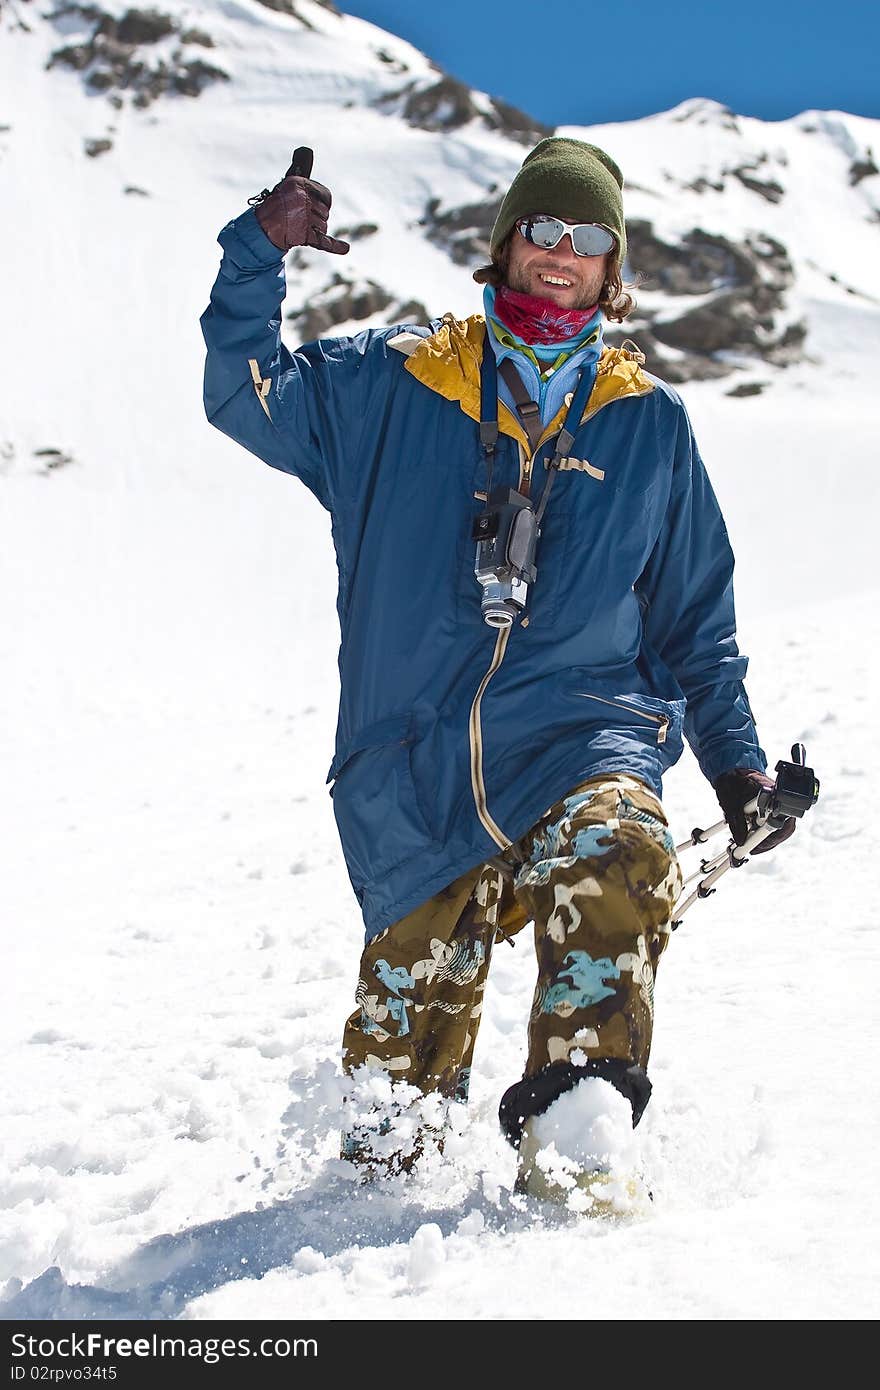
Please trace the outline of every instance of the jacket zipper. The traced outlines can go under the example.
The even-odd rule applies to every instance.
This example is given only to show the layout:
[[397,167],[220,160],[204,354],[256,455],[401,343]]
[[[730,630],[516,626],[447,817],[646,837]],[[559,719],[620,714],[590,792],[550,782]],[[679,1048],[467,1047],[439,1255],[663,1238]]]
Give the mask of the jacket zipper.
[[[469,716],[469,731],[472,790],[476,809],[480,822],[501,850],[506,850],[512,843],[493,819],[488,808],[483,769],[483,751],[481,717],[481,702],[487,686],[503,661],[511,631],[510,627],[498,631],[492,659],[476,693]],[[641,712],[626,704],[579,692],[584,697],[624,709],[630,714],[658,725],[657,742],[661,746],[667,738],[669,719]],[[524,496],[529,496],[535,455],[543,443],[541,438],[532,455],[528,456],[522,442],[518,441],[520,467],[518,489]],[[581,424],[603,409],[601,405],[583,416]],[[650,392],[638,392],[642,396]]]
[[525,497],[529,497],[532,477],[534,456],[528,457],[522,443],[518,441],[519,452],[520,456],[520,470],[517,490]]
[[498,630],[492,659],[476,693],[470,712],[469,727],[472,790],[478,816],[482,825],[501,850],[506,850],[512,843],[493,819],[488,809],[483,770],[483,749],[480,713],[481,701],[490,680],[501,665],[511,633],[511,627]]
[[624,702],[606,698],[583,692],[575,692],[580,698],[587,698],[617,708],[626,710],[629,714],[658,725],[657,738],[657,745],[665,744],[670,722],[668,718],[639,710]]

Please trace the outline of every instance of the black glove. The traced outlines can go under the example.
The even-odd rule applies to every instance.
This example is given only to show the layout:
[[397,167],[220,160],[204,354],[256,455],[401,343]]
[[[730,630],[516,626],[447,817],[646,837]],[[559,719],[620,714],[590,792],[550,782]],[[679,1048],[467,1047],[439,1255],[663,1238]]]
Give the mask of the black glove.
[[[749,833],[744,809],[762,790],[773,791],[776,783],[764,774],[750,769],[738,768],[718,776],[713,784],[718,800],[734,839],[738,847],[744,843]],[[790,817],[750,853],[758,854],[771,850],[789,838],[794,832],[797,819]]]
[[347,254],[350,248],[348,243],[327,235],[328,220],[332,199],[329,189],[310,178],[313,161],[313,151],[305,146],[294,150],[291,164],[285,176],[271,191],[267,190],[250,201],[263,232],[283,252],[295,246],[309,246],[336,254]]

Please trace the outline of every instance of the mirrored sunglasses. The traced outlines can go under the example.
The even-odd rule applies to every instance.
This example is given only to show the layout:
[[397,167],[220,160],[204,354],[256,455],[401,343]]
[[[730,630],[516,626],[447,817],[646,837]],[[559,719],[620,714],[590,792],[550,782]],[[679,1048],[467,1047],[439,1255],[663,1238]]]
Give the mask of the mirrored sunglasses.
[[525,239],[541,249],[550,250],[557,246],[565,234],[569,233],[574,251],[578,256],[598,256],[611,251],[615,244],[615,237],[604,227],[595,223],[571,224],[550,215],[539,214],[519,219],[516,224],[517,229]]

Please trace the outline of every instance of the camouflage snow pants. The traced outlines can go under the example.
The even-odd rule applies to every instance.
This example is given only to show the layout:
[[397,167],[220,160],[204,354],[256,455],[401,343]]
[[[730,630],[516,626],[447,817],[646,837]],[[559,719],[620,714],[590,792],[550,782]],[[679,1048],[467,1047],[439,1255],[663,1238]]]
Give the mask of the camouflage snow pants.
[[662,805],[641,781],[628,775],[606,775],[590,779],[552,807],[528,834],[492,863],[471,871],[367,943],[361,961],[356,1010],[347,1021],[343,1041],[343,1068],[349,1073],[366,1064],[427,1092],[465,1101],[493,942],[534,922],[538,972],[528,1029],[528,1057],[524,1077],[503,1097],[500,1119],[510,1141],[518,1145],[525,1117],[540,1112],[585,1075],[602,1075],[630,1097],[636,1123],[651,1092],[645,1071],[651,1047],[656,967],[668,940],[670,912],[681,885],[680,871]]

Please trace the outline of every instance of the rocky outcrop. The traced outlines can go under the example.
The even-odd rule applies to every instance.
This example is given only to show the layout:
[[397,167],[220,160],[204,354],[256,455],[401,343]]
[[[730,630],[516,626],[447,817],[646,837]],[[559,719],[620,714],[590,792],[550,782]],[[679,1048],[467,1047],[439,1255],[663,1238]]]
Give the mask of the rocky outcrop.
[[655,231],[652,222],[630,218],[627,223],[630,268],[641,277],[647,288],[660,290],[673,296],[705,294],[723,285],[742,283],[750,277],[751,259],[744,251],[724,238],[697,230],[690,232],[677,244],[663,240]]
[[696,125],[713,127],[740,135],[742,133],[736,113],[730,108],[707,98],[693,98],[682,103],[677,112],[672,118],[677,123],[691,122]]
[[420,223],[430,240],[446,251],[455,264],[474,267],[489,260],[489,243],[491,231],[501,206],[502,196],[492,196],[483,201],[440,212],[440,199],[430,199]]
[[441,73],[438,79],[413,81],[378,98],[375,103],[377,108],[388,113],[399,115],[411,125],[433,132],[447,132],[477,121],[486,128],[527,144],[533,144],[543,136],[553,134],[552,127],[546,126],[509,104],[494,98],[482,96],[448,74]]
[[345,226],[334,228],[333,235],[337,238],[351,243],[366,239],[378,232],[379,228],[377,223],[366,222],[350,226]]
[[[59,25],[79,19],[86,31],[86,37],[58,48],[51,54],[48,67],[64,66],[81,73],[86,86],[91,92],[107,94],[118,107],[127,96],[135,107],[144,108],[166,93],[196,97],[212,82],[230,80],[225,72],[192,53],[192,48],[213,48],[213,39],[205,31],[189,26],[181,26],[176,19],[157,10],[129,10],[118,18],[91,5],[65,4],[48,16]],[[146,51],[163,43],[161,54]]]
[[[624,325],[606,335],[612,343],[632,336],[647,355],[647,367],[671,382],[726,376],[745,358],[783,366],[799,359],[806,334],[806,324],[788,318],[786,296],[794,281],[793,268],[785,248],[770,237],[757,234],[738,242],[694,228],[678,244],[662,240],[649,221],[628,221],[629,265],[639,277],[644,299]],[[668,302],[661,308],[649,308],[653,291],[661,291]],[[686,297],[688,304],[677,314],[667,300]]]
[[[315,28],[302,13],[298,7],[295,0],[257,0],[262,6],[275,12],[287,15],[297,20],[307,29]],[[314,3],[318,4],[337,16],[340,12],[332,0],[314,0]]]
[[385,47],[374,48],[375,56],[392,72],[398,75],[403,74],[409,71],[409,67],[403,59],[390,53]]
[[307,299],[301,308],[290,311],[285,318],[294,326],[301,342],[307,342],[332,333],[340,324],[365,321],[382,311],[385,323],[428,323],[429,315],[424,305],[416,301],[403,301],[372,280],[352,281],[335,272],[329,283],[321,290]]
[[731,172],[746,188],[772,203],[777,203],[782,200],[785,190],[775,179],[763,180],[755,177],[754,166],[740,166],[735,168]]
[[763,392],[768,383],[761,381],[752,381],[740,384],[725,392],[725,395],[732,398],[743,398],[760,394]]
[[872,150],[869,148],[858,158],[852,160],[849,170],[849,182],[851,186],[856,186],[864,179],[880,173],[877,165],[874,159]]
[[703,174],[690,181],[681,181],[668,171],[664,174],[667,181],[686,190],[701,193],[707,192],[724,193],[731,179],[735,179],[744,187],[765,201],[775,204],[782,202],[786,190],[775,175],[779,166],[788,163],[783,155],[778,154],[772,159],[765,153],[760,153],[747,160],[723,164],[713,176]]

